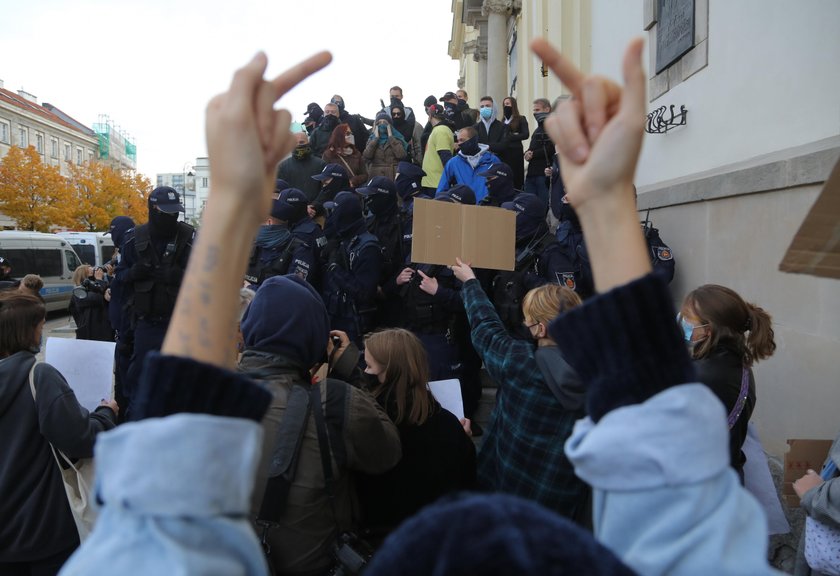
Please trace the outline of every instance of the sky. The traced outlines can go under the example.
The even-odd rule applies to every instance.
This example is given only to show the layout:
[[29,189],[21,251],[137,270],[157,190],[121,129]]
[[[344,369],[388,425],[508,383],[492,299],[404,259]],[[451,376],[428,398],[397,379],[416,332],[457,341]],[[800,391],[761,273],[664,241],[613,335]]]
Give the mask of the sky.
[[228,87],[234,71],[262,49],[269,57],[267,76],[275,76],[293,64],[324,48],[333,52],[333,64],[283,97],[278,106],[289,109],[295,121],[302,122],[307,104],[314,100],[322,106],[336,93],[343,95],[348,112],[374,117],[381,97],[387,103],[391,85],[403,87],[405,105],[412,107],[422,123],[424,98],[457,89],[459,63],[447,55],[452,23],[451,0],[202,0],[75,0],[0,0],[0,14],[4,23],[0,37],[0,77],[6,89],[15,92],[22,89],[55,106],[90,128],[103,113],[131,136],[137,147],[138,170],[154,181],[157,173],[182,172],[205,154],[204,111],[208,100]]

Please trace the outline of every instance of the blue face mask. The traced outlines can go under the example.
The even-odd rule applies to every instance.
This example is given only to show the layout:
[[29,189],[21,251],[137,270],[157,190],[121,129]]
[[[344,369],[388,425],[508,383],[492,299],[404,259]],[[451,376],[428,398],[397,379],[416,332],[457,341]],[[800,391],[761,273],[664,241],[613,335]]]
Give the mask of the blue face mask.
[[493,111],[491,107],[484,107],[480,108],[480,114],[483,119],[489,119],[492,117]]
[[683,332],[684,340],[688,343],[693,344],[697,342],[692,341],[692,337],[693,333],[696,328],[708,326],[708,324],[694,325],[692,324],[683,317],[681,313],[677,315],[677,320]]

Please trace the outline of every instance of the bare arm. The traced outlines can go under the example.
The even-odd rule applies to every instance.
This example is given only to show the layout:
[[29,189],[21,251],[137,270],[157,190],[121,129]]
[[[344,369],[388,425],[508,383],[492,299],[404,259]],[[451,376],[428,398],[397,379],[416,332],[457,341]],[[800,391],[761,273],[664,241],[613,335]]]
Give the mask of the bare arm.
[[262,79],[268,61],[262,52],[235,74],[229,90],[213,98],[207,107],[206,118],[208,150],[211,161],[211,189],[201,231],[196,241],[162,350],[164,354],[186,357],[212,365],[229,368],[233,366],[230,351],[235,334],[238,295],[251,247],[258,227],[270,209],[276,165],[296,144],[289,130],[291,116],[287,110],[273,110],[274,103],[294,86],[329,63],[332,55],[322,52],[302,62],[270,81]]

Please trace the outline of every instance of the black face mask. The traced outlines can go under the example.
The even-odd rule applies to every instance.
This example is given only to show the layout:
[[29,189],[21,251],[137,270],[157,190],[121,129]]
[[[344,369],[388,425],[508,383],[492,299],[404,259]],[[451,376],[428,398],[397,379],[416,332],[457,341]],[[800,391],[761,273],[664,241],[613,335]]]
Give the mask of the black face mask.
[[503,106],[503,113],[505,118],[510,118],[513,112],[512,107],[513,106]]
[[395,197],[387,194],[373,194],[367,198],[366,207],[370,212],[376,216],[383,216],[396,209],[397,205]]
[[479,153],[480,151],[477,135],[473,137],[464,142],[459,145],[459,149],[462,154],[468,156],[473,156]]
[[177,231],[178,217],[178,213],[169,214],[153,208],[149,212],[149,220],[150,232],[153,237],[164,238],[170,238],[176,235]]
[[322,120],[322,124],[326,130],[331,131],[339,124],[339,119],[335,116],[329,114],[324,116]]
[[339,178],[332,178],[330,182],[324,185],[322,190],[328,194],[327,200],[332,200],[338,192],[344,191],[349,189],[349,182],[343,179]]
[[545,119],[548,115],[548,113],[544,112],[540,112],[538,113],[534,113],[534,117],[537,123],[539,124],[543,123]]
[[311,153],[311,147],[308,143],[304,145],[300,145],[295,148],[293,152],[294,158],[300,160],[304,160],[310,157]]

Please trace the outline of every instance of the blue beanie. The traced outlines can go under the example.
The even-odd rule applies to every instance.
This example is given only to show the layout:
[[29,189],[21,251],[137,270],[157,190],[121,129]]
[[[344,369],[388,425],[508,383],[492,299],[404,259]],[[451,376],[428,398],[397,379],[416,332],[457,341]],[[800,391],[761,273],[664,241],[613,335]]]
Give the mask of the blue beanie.
[[531,501],[505,494],[463,494],[457,499],[445,499],[427,507],[404,523],[386,539],[365,571],[365,576],[381,576],[397,574],[404,576],[458,576],[466,574],[480,574],[484,576],[530,575],[549,576],[581,575],[604,576],[634,576],[634,572],[589,533],[571,521]]
[[296,275],[270,277],[259,287],[241,322],[241,331],[247,348],[283,355],[299,362],[307,369],[322,360],[324,356],[330,327],[328,314],[321,298],[310,284]]

